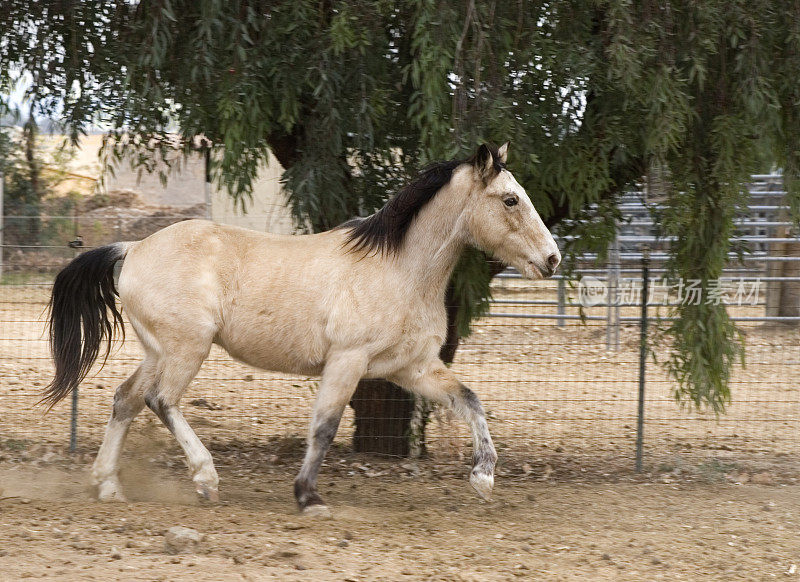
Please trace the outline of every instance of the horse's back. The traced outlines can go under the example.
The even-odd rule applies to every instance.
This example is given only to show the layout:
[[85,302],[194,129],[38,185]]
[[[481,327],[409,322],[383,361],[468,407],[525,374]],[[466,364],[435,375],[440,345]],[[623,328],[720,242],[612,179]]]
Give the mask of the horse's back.
[[159,352],[173,349],[167,344],[194,341],[208,347],[212,341],[220,344],[235,357],[257,367],[276,370],[318,373],[328,347],[324,336],[326,288],[336,267],[339,244],[332,240],[337,234],[289,236],[267,234],[201,220],[190,220],[172,225],[131,246],[120,273],[119,288],[121,300],[140,338]]
[[[220,294],[230,290],[233,285],[246,284],[256,270],[270,269],[271,275],[279,277],[288,285],[285,274],[302,272],[308,265],[318,272],[321,266],[331,262],[331,246],[320,239],[321,235],[275,235],[198,219],[184,221],[171,225],[132,245],[127,254],[120,277],[120,293],[129,294],[149,285],[163,292],[165,284],[197,297],[220,299]],[[263,273],[255,273],[255,278],[260,278]]]

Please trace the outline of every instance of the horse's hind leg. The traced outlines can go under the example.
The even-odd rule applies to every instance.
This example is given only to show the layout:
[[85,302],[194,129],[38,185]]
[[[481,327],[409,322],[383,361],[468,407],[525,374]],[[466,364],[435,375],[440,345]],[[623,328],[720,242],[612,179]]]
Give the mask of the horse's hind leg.
[[160,367],[161,372],[158,384],[144,394],[144,402],[156,414],[175,437],[186,455],[188,465],[198,494],[211,501],[218,501],[218,476],[210,453],[197,436],[179,409],[178,404],[183,393],[197,373],[210,348],[210,340],[207,345],[198,345],[196,350],[183,348],[179,353],[172,354],[162,361]]
[[345,407],[350,400],[361,377],[366,369],[366,358],[358,354],[343,354],[329,358],[324,369],[320,386],[314,406],[313,416],[309,431],[307,451],[300,471],[294,482],[294,492],[299,507],[304,513],[312,515],[325,515],[329,513],[327,508],[317,491],[317,477],[325,455],[336,433]]
[[131,423],[144,406],[144,392],[155,383],[155,368],[152,360],[146,359],[129,378],[120,385],[115,394],[112,413],[107,426],[105,436],[92,468],[92,483],[98,487],[98,498],[103,501],[116,500],[125,501],[118,478],[119,458]]

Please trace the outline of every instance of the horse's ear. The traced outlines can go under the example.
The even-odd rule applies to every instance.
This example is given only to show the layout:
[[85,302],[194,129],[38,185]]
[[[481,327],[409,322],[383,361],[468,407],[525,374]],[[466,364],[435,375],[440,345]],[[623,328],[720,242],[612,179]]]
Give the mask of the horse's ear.
[[479,148],[473,159],[474,166],[477,172],[484,180],[488,180],[495,172],[494,163],[494,159],[490,150],[487,145],[482,144]]
[[498,154],[499,160],[504,166],[507,162],[508,149],[510,142],[506,141],[503,145],[498,148]]

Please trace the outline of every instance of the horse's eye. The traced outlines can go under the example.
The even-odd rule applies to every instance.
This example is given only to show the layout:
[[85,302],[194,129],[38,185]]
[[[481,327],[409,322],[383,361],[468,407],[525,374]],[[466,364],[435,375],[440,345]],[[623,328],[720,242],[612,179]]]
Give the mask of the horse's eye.
[[516,196],[512,196],[505,199],[504,200],[504,204],[509,207],[511,207],[517,204],[518,203],[518,199]]

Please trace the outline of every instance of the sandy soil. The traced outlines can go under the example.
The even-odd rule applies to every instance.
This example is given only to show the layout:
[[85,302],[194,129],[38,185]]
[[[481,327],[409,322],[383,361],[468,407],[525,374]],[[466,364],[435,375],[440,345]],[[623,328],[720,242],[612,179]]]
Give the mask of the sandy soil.
[[[298,451],[287,450],[276,459],[275,447],[262,451],[216,451],[222,483],[222,504],[198,504],[175,451],[143,453],[140,445],[137,454],[128,455],[122,476],[131,504],[103,504],[93,501],[85,478],[90,455],[69,459],[48,453],[25,461],[7,451],[0,465],[0,565],[4,579],[41,578],[68,580],[484,580],[766,580],[793,577],[800,565],[800,485],[735,484],[687,473],[663,483],[663,477],[623,475],[561,475],[538,471],[500,475],[492,502],[480,502],[466,484],[467,467],[463,463],[379,461],[334,450],[321,475],[321,491],[335,511],[332,519],[317,520],[296,514],[290,484],[301,459]],[[165,530],[178,525],[196,529],[203,538],[198,548],[188,554],[170,555],[165,548]]]

